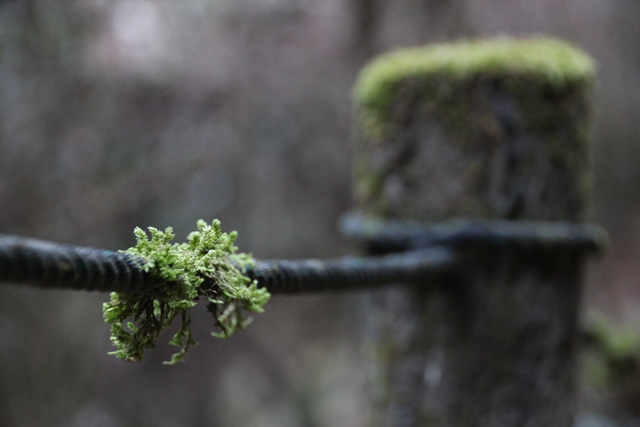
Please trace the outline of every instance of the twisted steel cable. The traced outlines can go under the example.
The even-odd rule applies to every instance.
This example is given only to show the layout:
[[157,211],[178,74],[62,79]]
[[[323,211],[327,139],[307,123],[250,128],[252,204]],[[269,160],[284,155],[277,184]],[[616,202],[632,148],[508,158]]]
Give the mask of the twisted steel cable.
[[[458,259],[456,247],[508,247],[543,250],[562,248],[575,251],[592,252],[600,250],[607,244],[607,234],[598,226],[581,224],[496,221],[456,221],[428,226],[395,222],[371,220],[358,215],[348,215],[342,223],[343,232],[367,244],[372,252],[386,255],[366,257],[348,257],[330,260],[257,260],[256,265],[243,272],[271,293],[295,293],[353,289],[395,282],[407,282],[426,279],[443,274],[455,267]],[[14,236],[0,236],[0,281],[31,284],[39,287],[131,293],[151,293],[164,282],[152,274],[144,271],[145,259],[126,253],[83,247],[79,247]]]
[[67,245],[23,237],[0,235],[0,281],[24,283],[45,288],[54,288],[99,291],[105,292],[112,291],[127,293],[139,293],[153,288],[159,284],[158,280],[150,274],[144,271],[145,260],[139,257],[119,252]]
[[406,253],[367,257],[348,257],[326,261],[312,260],[303,260],[257,261],[255,267],[246,269],[245,273],[251,278],[257,280],[259,285],[266,287],[270,293],[297,293],[336,290],[345,290],[376,286],[394,282],[409,282],[428,279],[446,273],[456,264],[457,257],[453,251],[443,247],[435,247],[427,249],[411,251]]
[[[107,292],[112,291],[127,293],[150,293],[162,283],[160,279],[144,271],[145,259],[130,254],[84,247],[79,247],[14,236],[0,236],[0,281],[28,284],[45,288],[53,288]],[[441,274],[454,264],[455,257],[453,253],[444,248],[433,248],[404,254],[361,258],[351,257],[324,261],[314,260],[271,260],[257,261],[255,266],[244,272],[250,277],[258,281],[259,286],[264,287],[271,293],[294,293],[357,288],[401,281],[412,281]]]

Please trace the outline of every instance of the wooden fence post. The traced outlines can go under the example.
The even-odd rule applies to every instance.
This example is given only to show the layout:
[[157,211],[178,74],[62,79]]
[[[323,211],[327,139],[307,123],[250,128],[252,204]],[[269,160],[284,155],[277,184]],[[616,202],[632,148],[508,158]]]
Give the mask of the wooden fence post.
[[[502,39],[439,45],[395,52],[375,60],[363,70],[355,87],[356,117],[355,199],[357,207],[365,214],[387,219],[407,219],[432,222],[456,217],[517,220],[582,221],[590,187],[590,169],[587,143],[590,89],[595,73],[591,59],[571,46],[550,38]],[[373,426],[493,426],[572,426],[576,409],[577,325],[583,258],[578,253],[560,250],[532,252],[478,248],[464,250],[465,266],[441,283],[409,284],[371,293],[369,309],[374,364],[371,387],[375,403]]]

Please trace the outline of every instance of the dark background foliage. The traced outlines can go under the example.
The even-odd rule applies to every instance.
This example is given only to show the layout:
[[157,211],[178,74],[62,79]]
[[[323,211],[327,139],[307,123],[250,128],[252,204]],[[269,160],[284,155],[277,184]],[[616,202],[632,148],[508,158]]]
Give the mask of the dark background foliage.
[[[351,88],[359,69],[373,54],[397,47],[470,37],[547,33],[577,44],[598,60],[600,78],[595,91],[593,154],[596,175],[591,218],[607,227],[614,241],[610,255],[590,271],[585,308],[602,310],[616,322],[640,327],[637,284],[640,277],[640,146],[637,142],[640,131],[640,3],[634,0],[393,0],[66,0],[5,0],[0,2],[0,231],[77,244],[116,249],[132,246],[134,226],[173,227],[181,240],[195,227],[195,220],[219,218],[225,230],[239,230],[239,248],[263,258],[329,257],[358,251],[337,233],[336,220],[350,205],[350,147]],[[209,319],[203,309],[195,311],[194,328],[200,342],[184,364],[172,367],[160,365],[173,351],[163,342],[139,364],[128,364],[105,354],[112,349],[100,312],[107,295],[4,287],[0,291],[0,426],[214,426],[362,426],[367,418],[365,349],[361,337],[360,294],[275,297],[249,330],[226,341],[208,338]]]

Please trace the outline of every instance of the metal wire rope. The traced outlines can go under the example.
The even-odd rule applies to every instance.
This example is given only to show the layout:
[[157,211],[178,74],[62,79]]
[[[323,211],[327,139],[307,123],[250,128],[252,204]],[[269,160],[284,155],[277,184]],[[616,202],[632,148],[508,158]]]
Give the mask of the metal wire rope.
[[[44,288],[52,288],[108,292],[113,291],[128,293],[152,293],[162,282],[150,273],[144,271],[145,260],[139,257],[120,252],[73,246],[14,236],[0,236],[0,281],[27,284]],[[426,250],[372,257],[348,257],[324,261],[316,260],[258,260],[255,266],[245,272],[249,277],[258,281],[259,286],[264,287],[271,293],[292,293],[359,288],[393,282],[418,280],[440,274],[453,266],[455,257],[452,252],[444,248],[434,248]]]
[[[606,233],[598,226],[586,224],[530,222],[460,220],[427,226],[416,224],[373,220],[353,213],[341,221],[344,233],[365,243],[372,252],[386,254],[367,257],[350,257],[328,260],[258,260],[254,266],[244,272],[272,294],[354,289],[390,283],[422,280],[443,274],[455,267],[458,259],[456,248],[477,246],[500,247],[510,246],[528,250],[546,250],[561,248],[568,250],[590,252],[601,250],[607,243]],[[27,284],[41,287],[108,292],[113,291],[128,293],[151,293],[163,282],[152,274],[144,271],[145,259],[120,252],[68,245],[15,236],[0,235],[0,281]]]

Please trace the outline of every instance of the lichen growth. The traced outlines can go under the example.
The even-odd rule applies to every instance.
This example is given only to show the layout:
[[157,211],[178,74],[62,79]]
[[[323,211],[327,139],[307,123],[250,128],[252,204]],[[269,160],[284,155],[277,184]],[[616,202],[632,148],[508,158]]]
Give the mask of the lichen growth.
[[234,244],[237,236],[236,232],[222,233],[219,221],[214,220],[210,226],[201,219],[197,223],[198,231],[190,233],[186,243],[172,243],[174,235],[170,226],[164,232],[149,226],[150,238],[139,228],[134,229],[137,245],[125,251],[146,259],[145,270],[158,277],[161,283],[152,294],[138,294],[112,293],[110,301],[102,305],[105,322],[111,325],[111,340],[118,349],[110,353],[121,359],[132,361],[141,361],[144,350],[153,348],[161,332],[170,325],[177,316],[182,323],[169,343],[180,348],[166,364],[172,364],[183,361],[190,346],[196,344],[190,329],[191,309],[200,297],[208,299],[207,310],[213,315],[216,330],[212,335],[225,338],[247,326],[251,319],[245,316],[245,311],[261,313],[270,296],[267,290],[258,286],[256,281],[252,281],[241,272],[254,263],[250,254],[236,253],[237,248]]

